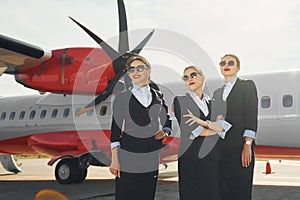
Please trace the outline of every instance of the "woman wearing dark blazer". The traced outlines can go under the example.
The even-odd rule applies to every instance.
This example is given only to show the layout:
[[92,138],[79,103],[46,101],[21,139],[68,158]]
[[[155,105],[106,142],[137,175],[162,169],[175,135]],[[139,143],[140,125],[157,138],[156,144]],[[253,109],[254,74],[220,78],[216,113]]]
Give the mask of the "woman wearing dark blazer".
[[[174,98],[174,107],[175,115],[180,126],[181,134],[181,139],[178,162],[179,184],[179,194],[181,200],[191,200],[195,199],[216,200],[220,199],[219,186],[218,161],[219,157],[218,146],[219,136],[217,132],[224,138],[225,134],[224,130],[228,130],[231,126],[221,119],[217,122],[210,122],[210,102],[209,98],[202,90],[204,85],[205,77],[201,70],[195,66],[190,66],[184,69],[184,74],[183,79],[189,92],[182,96],[178,96]],[[220,115],[218,119],[223,118]]]
[[222,114],[228,122],[232,124],[232,128],[228,132],[223,145],[220,164],[221,195],[223,200],[233,200],[238,199],[251,200],[254,163],[254,150],[257,128],[258,102],[256,86],[252,80],[243,80],[237,77],[237,74],[240,69],[240,59],[235,55],[231,54],[227,54],[222,57],[220,63],[219,62],[221,72],[225,80],[225,85],[214,92],[213,98],[214,104],[221,105],[226,108]]
[[157,90],[149,86],[151,67],[148,61],[144,58],[140,56],[133,56],[128,60],[127,65],[128,69],[127,74],[130,78],[132,82],[132,86],[127,90],[116,95],[113,104],[113,116],[111,130],[111,136],[112,160],[110,168],[110,172],[116,176],[116,200],[142,199],[153,200],[155,196],[157,182],[159,159],[159,155],[160,151],[163,146],[162,141],[166,139],[171,130],[171,121],[168,114],[168,109],[161,93]]

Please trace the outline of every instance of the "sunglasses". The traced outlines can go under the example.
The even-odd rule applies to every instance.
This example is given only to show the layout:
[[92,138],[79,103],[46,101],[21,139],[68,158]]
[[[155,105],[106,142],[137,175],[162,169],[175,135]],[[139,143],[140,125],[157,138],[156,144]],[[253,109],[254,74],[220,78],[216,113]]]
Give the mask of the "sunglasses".
[[222,67],[226,66],[226,64],[229,66],[234,66],[235,64],[236,63],[232,60],[227,61],[229,62],[223,61],[222,61],[218,64]]
[[150,68],[146,65],[139,65],[135,67],[134,66],[130,66],[127,71],[129,74],[136,72],[134,71],[137,70],[137,72],[141,72],[145,70],[143,69],[148,69]]
[[184,81],[188,81],[190,79],[188,78],[194,79],[197,77],[197,73],[198,74],[202,75],[201,74],[196,72],[192,72],[190,75],[186,75],[182,76],[182,80]]

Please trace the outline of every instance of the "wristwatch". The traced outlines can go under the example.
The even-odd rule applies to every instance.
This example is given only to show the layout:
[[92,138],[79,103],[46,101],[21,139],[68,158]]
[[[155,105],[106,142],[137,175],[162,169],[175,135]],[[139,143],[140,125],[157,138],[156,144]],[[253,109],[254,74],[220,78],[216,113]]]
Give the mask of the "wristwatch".
[[164,132],[164,136],[167,137],[169,136],[169,133],[164,131],[162,132]]
[[248,146],[251,146],[252,142],[251,140],[245,140],[245,144]]

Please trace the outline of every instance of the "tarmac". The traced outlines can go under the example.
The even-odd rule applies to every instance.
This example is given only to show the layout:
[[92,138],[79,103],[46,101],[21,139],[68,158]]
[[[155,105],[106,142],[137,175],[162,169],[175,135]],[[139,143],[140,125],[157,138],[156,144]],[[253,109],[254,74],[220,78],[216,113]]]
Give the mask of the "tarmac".
[[[16,162],[21,166],[23,172],[18,174],[7,173],[0,165],[0,200],[33,200],[36,194],[40,191],[46,189],[52,189],[61,192],[71,200],[114,200],[114,178],[109,172],[107,167],[89,167],[87,178],[83,183],[66,185],[60,184],[55,181],[54,172],[55,166],[51,167],[46,164],[49,159],[20,159]],[[270,161],[271,167],[271,174],[265,174],[266,170],[266,161],[256,161],[255,170],[253,192],[253,200],[300,200],[300,161],[277,161]],[[161,166],[156,196],[156,200],[174,200],[179,199],[178,192],[177,163],[170,163],[167,169]]]

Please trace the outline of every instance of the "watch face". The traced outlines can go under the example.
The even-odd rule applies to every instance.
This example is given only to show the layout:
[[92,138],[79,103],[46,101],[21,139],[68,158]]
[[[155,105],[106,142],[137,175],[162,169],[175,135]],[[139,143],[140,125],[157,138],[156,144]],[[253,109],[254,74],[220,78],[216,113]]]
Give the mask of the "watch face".
[[246,143],[246,145],[251,145],[251,141],[248,140],[244,143]]

